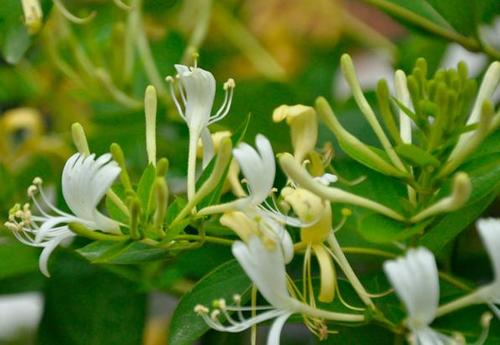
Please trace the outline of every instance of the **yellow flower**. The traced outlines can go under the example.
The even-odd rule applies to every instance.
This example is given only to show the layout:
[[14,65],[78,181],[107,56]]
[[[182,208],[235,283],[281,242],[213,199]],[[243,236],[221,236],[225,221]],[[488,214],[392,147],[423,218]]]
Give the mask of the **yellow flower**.
[[290,127],[292,144],[294,149],[294,156],[297,161],[302,162],[309,152],[313,152],[317,141],[318,131],[318,126],[316,112],[312,107],[301,105],[300,104],[291,106],[287,105],[283,105],[275,109],[272,116],[274,122],[279,122],[285,120]]

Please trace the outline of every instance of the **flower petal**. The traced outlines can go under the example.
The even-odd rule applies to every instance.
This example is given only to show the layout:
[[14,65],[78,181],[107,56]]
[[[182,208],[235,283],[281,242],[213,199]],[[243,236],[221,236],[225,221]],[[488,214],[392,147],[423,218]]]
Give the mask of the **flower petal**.
[[62,179],[62,192],[65,200],[75,216],[87,222],[85,225],[95,229],[112,232],[116,231],[118,224],[100,213],[96,208],[98,204],[119,174],[121,170],[116,162],[113,161],[110,154],[105,154],[96,159],[94,154],[87,157],[77,153],[68,160],[63,170]]
[[267,345],[280,345],[280,337],[282,329],[287,320],[291,315],[291,313],[287,313],[278,317],[273,323],[269,332],[269,334],[267,340]]
[[186,66],[182,65],[174,65],[179,75],[180,81],[186,95],[186,102],[185,117],[189,128],[199,135],[201,132],[208,124],[215,95],[215,79],[211,73],[207,71],[197,67],[190,69]]
[[248,241],[248,245],[240,241],[236,241],[232,247],[233,254],[251,280],[255,283],[258,289],[267,301],[272,305],[277,308],[285,310],[291,307],[291,298],[287,289],[285,266],[283,255],[279,247],[270,248],[266,248],[258,236],[253,236]]
[[439,300],[439,284],[437,268],[433,254],[428,250],[424,248],[410,249],[405,257],[384,262],[384,270],[389,280],[400,298],[407,308],[409,317],[409,324],[428,325],[434,319]]
[[39,259],[39,268],[42,273],[43,274],[47,277],[50,277],[50,274],[48,270],[48,260],[50,256],[57,246],[64,240],[70,237],[72,237],[75,235],[69,234],[68,235],[62,236],[57,237],[47,243],[47,244],[43,249]]

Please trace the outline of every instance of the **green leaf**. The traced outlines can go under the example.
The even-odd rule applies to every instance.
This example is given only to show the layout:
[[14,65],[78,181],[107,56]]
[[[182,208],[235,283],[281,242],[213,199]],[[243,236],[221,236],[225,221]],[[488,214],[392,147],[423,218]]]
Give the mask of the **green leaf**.
[[379,173],[355,162],[348,160],[342,160],[335,163],[336,170],[341,178],[349,180],[355,180],[365,176],[363,181],[353,185],[345,184],[340,181],[340,187],[345,190],[370,199],[390,207],[399,212],[403,211],[400,200],[407,198],[407,191],[405,185],[396,179]]
[[426,0],[444,19],[459,32],[465,35],[469,36],[474,34],[477,24],[478,16],[477,9],[482,0],[467,1],[459,0]]
[[244,298],[251,286],[250,281],[236,260],[231,260],[218,267],[202,279],[198,283],[191,291],[182,297],[172,317],[169,336],[169,343],[177,345],[190,345],[206,332],[210,328],[203,319],[194,312],[194,307],[199,303],[210,307],[214,300],[224,298],[228,301],[232,301],[233,294],[239,294]]
[[143,343],[143,331],[145,323],[146,301],[146,296],[138,291],[138,287],[133,283],[99,267],[90,265],[83,259],[59,251],[56,256],[51,269],[52,277],[48,281],[45,293],[45,307],[38,334],[38,344],[82,345],[139,345]]
[[0,6],[0,46],[2,57],[7,63],[16,64],[22,57],[29,47],[31,40],[23,22],[23,13],[21,3],[20,1],[10,0],[2,1],[2,6]]
[[372,3],[405,25],[419,31],[423,29],[415,26],[411,21],[406,20],[407,14],[416,15],[442,27],[449,28],[450,26],[444,18],[431,6],[424,0],[414,0],[410,1],[404,0],[388,0],[384,1],[372,1]]
[[19,62],[28,49],[31,43],[31,41],[26,29],[24,26],[15,26],[10,28],[8,32],[5,35],[5,40],[3,43],[2,51],[5,61],[11,64],[15,64]]
[[429,153],[422,149],[414,145],[410,144],[399,144],[395,149],[399,156],[403,158],[404,160],[408,162],[413,166],[423,167],[428,166],[438,167],[440,165],[440,161]]
[[358,230],[363,237],[367,240],[374,243],[389,243],[404,240],[412,236],[423,233],[424,229],[428,224],[428,222],[424,222],[412,226],[399,222],[376,213],[372,213],[362,218]]
[[[494,153],[485,155],[464,164],[457,171],[462,171],[467,173],[471,179],[472,189],[471,195],[466,205],[459,210],[445,215],[432,227],[428,231],[421,240],[421,244],[426,246],[437,253],[447,243],[452,240],[480,216],[485,209],[495,200],[500,183],[500,153]],[[450,193],[451,185],[451,180],[445,185],[436,197],[436,200]]]
[[137,242],[96,241],[76,251],[89,260],[94,263],[119,264],[136,264],[167,259],[171,256],[167,249],[154,247],[143,243]]
[[472,204],[465,207],[457,211],[448,214],[443,217],[432,227],[428,231],[418,243],[428,248],[438,254],[443,247],[457,236],[481,215],[495,199],[495,193],[492,193],[486,196]]
[[145,212],[148,208],[148,205],[151,191],[156,175],[156,171],[155,167],[151,164],[149,164],[144,171],[139,181],[137,188],[137,195]]

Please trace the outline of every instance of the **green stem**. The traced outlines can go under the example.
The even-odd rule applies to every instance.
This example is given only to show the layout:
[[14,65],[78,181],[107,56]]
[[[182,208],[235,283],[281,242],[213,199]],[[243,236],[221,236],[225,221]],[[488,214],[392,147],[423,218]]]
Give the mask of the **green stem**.
[[439,307],[436,314],[436,317],[439,317],[457,310],[472,305],[477,304],[481,302],[479,297],[478,290],[477,290],[464,296]]
[[129,239],[129,236],[123,235],[112,235],[99,232],[89,229],[83,225],[79,223],[70,223],[68,225],[71,231],[80,236],[95,240],[118,241],[125,241]]
[[188,201],[192,200],[195,194],[196,190],[196,155],[197,147],[199,136],[196,131],[190,130],[189,137],[188,160],[187,183],[187,191]]
[[394,257],[398,256],[392,253],[376,249],[371,248],[351,247],[342,247],[342,251],[345,253],[352,254],[356,254],[369,255],[378,256],[390,259],[396,258]]
[[441,26],[424,17],[421,16],[407,9],[397,5],[392,2],[385,0],[363,0],[367,3],[380,8],[388,13],[397,17],[403,18],[407,21],[431,33],[441,37],[449,41],[455,42],[461,45],[468,50],[476,52],[478,51],[482,51],[494,59],[500,59],[500,52],[490,48],[485,50],[478,41],[472,38],[463,36],[456,32]]
[[210,243],[225,245],[231,246],[232,245],[234,241],[232,240],[225,239],[211,236],[202,236],[198,235],[182,234],[184,235],[179,235],[175,237],[175,240],[197,240]]

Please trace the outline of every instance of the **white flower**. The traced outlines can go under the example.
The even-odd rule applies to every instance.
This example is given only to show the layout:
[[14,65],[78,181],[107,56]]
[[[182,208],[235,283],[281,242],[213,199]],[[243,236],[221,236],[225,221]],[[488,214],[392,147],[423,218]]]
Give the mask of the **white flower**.
[[215,94],[215,79],[211,73],[196,66],[192,67],[179,64],[175,65],[178,75],[179,85],[180,103],[175,94],[174,83],[174,78],[168,76],[166,80],[170,82],[170,92],[173,100],[179,113],[188,126],[190,139],[189,144],[188,167],[188,179],[187,183],[188,191],[188,199],[192,200],[195,190],[196,151],[199,139],[201,138],[203,145],[204,152],[203,157],[203,167],[205,167],[212,158],[214,153],[212,140],[208,127],[211,124],[222,119],[229,113],[235,84],[234,80],[230,79],[224,84],[225,96],[223,103],[219,109],[215,114],[211,115]]
[[237,148],[233,149],[233,154],[238,163],[248,185],[249,193],[247,197],[240,199],[240,208],[255,207],[263,203],[272,191],[276,172],[274,153],[271,145],[268,139],[261,134],[258,134],[255,141],[257,150],[245,143],[240,143]]
[[452,339],[431,329],[429,325],[434,320],[439,302],[439,283],[437,266],[433,254],[425,248],[409,249],[405,257],[384,262],[384,270],[397,295],[402,301],[408,311],[407,325],[412,333],[412,336],[418,345],[434,345],[449,344],[454,343]]
[[[364,320],[364,315],[337,313],[315,308],[302,302],[291,296],[289,292],[284,257],[282,252],[277,244],[267,237],[252,235],[245,242],[237,241],[232,245],[232,252],[246,273],[266,300],[271,306],[257,306],[247,307],[241,306],[241,299],[238,295],[234,297],[235,305],[227,305],[224,300],[219,300],[216,304],[216,309],[209,314],[210,310],[202,305],[195,306],[195,311],[201,315],[209,326],[219,331],[232,332],[239,332],[249,328],[258,323],[274,319],[267,340],[267,345],[279,345],[281,331],[287,319],[293,314],[301,314],[306,320],[306,325],[316,333],[321,335],[327,329],[324,320],[332,320],[348,322],[359,322]],[[246,311],[265,311],[248,319],[242,314]],[[224,326],[219,319],[221,312],[230,325]],[[236,312],[237,319],[231,316],[229,312]]]
[[494,276],[493,282],[481,288],[478,292],[482,299],[486,301],[499,319],[500,317],[500,309],[493,304],[500,304],[500,219],[490,218],[486,219],[481,219],[477,222],[477,226],[484,245],[485,246],[493,266]]
[[[196,310],[212,328],[220,331],[231,332],[240,332],[258,323],[274,319],[267,341],[267,345],[279,345],[281,331],[287,319],[294,313],[301,312],[297,306],[301,303],[291,297],[288,291],[284,257],[278,246],[269,243],[265,244],[260,238],[254,235],[250,237],[246,243],[238,241],[233,244],[232,252],[248,276],[255,284],[262,295],[272,307],[256,307],[256,310],[264,310],[266,311],[246,320],[242,312],[252,309],[240,306],[239,296],[235,297],[236,306],[229,306],[224,303],[219,303],[217,309],[208,316],[208,310],[198,306]],[[223,313],[229,323],[227,327],[218,320],[218,310]],[[234,319],[228,312],[237,311],[238,319]]]
[[285,254],[286,262],[292,261],[293,253],[293,243],[289,234],[280,222],[296,226],[302,223],[298,220],[280,213],[275,206],[267,204],[266,199],[272,193],[276,169],[274,155],[272,147],[268,139],[260,133],[256,137],[256,146],[257,150],[245,143],[240,143],[237,148],[233,149],[233,154],[238,163],[243,174],[248,187],[249,192],[248,196],[238,199],[235,203],[235,207],[239,210],[254,218],[259,218],[264,228],[275,232],[276,236],[281,239],[283,248]]
[[182,107],[175,95],[174,80],[172,77],[166,77],[172,87],[170,89],[172,98],[180,115],[185,121],[190,131],[196,138],[194,142],[196,146],[200,137],[202,138],[204,147],[211,148],[211,140],[207,127],[211,124],[220,120],[228,114],[231,106],[235,83],[233,79],[228,79],[224,85],[225,95],[223,103],[215,114],[211,115],[215,94],[215,79],[211,73],[198,67],[190,67],[178,64],[175,67],[177,71],[180,84],[178,88],[179,90]]
[[38,212],[37,215],[32,215],[29,204],[25,204],[22,208],[18,205],[12,210],[8,221],[5,225],[11,230],[18,240],[25,244],[43,248],[39,261],[40,269],[45,275],[49,276],[47,265],[49,256],[58,245],[65,240],[74,237],[74,233],[69,229],[68,224],[74,222],[82,224],[93,230],[99,230],[109,233],[120,233],[119,224],[98,211],[97,206],[120,172],[118,164],[111,160],[111,154],[105,154],[96,159],[94,154],[86,157],[78,152],[68,159],[62,172],[62,193],[67,205],[74,214],[64,212],[58,209],[50,202],[42,188],[42,182],[41,178],[35,178],[32,185],[28,188],[28,194],[31,198]]

